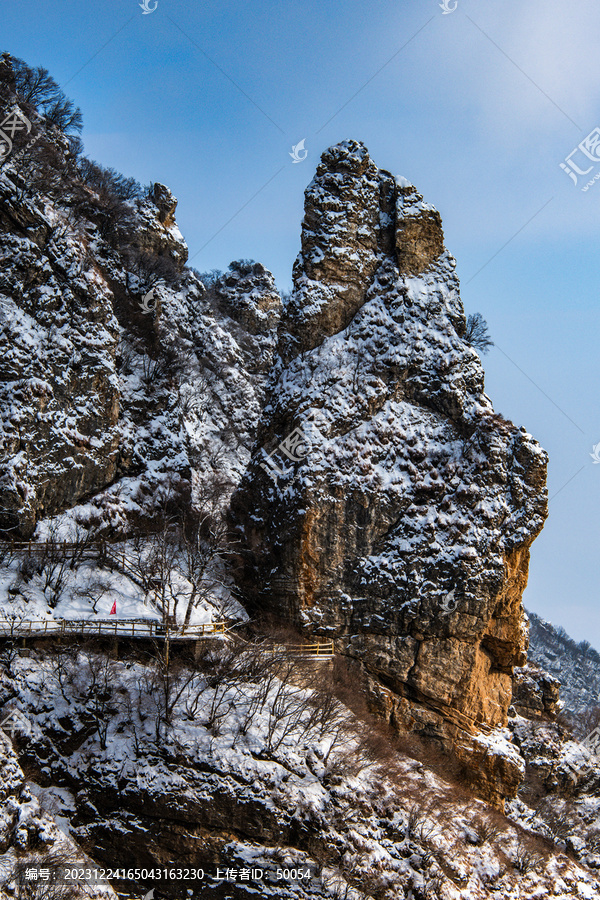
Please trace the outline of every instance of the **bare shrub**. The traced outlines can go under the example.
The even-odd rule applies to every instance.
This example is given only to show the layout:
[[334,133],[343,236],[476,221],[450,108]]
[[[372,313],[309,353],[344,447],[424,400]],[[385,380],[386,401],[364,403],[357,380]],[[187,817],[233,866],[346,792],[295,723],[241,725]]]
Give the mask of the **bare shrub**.
[[492,844],[502,832],[501,826],[491,820],[487,819],[476,824],[474,830],[480,844],[488,843]]
[[435,823],[428,821],[429,807],[414,803],[409,807],[407,823],[407,831],[408,835],[411,839],[420,843],[424,843],[428,840],[437,835]]
[[541,818],[548,834],[553,842],[564,842],[576,830],[576,826],[570,819],[574,812],[574,804],[571,802],[563,803],[559,809],[553,807],[551,799],[547,798],[540,803],[536,809],[536,815]]
[[538,853],[528,847],[521,837],[517,840],[517,845],[513,859],[513,865],[516,871],[523,875],[535,869],[539,862],[540,858]]
[[100,578],[94,577],[91,572],[84,583],[76,588],[73,592],[73,597],[88,600],[91,604],[94,614],[98,612],[97,608],[98,604],[107,594],[109,589],[105,583]]
[[600,830],[591,830],[586,837],[586,844],[590,851],[594,854],[600,854]]
[[[161,279],[168,284],[175,284],[179,279],[180,274],[176,264],[170,257],[156,254],[147,250],[143,250],[132,244],[122,250],[127,273],[127,289],[130,289],[129,278],[130,273],[136,277],[144,293],[151,289]],[[108,225],[116,223],[127,225],[131,215],[130,207],[119,197],[114,195],[107,202]]]
[[[82,859],[75,850],[63,849],[28,856],[18,861],[12,872],[11,882],[14,883],[17,900],[72,900],[80,895],[80,885],[67,883],[60,878],[55,879],[53,876],[62,874],[62,870],[82,865]],[[34,868],[38,870],[48,870],[50,874],[48,880],[41,879],[33,880],[27,877],[27,870]]]
[[445,879],[440,875],[435,875],[426,879],[425,886],[425,897],[432,900],[438,900],[441,896],[441,891],[443,887]]

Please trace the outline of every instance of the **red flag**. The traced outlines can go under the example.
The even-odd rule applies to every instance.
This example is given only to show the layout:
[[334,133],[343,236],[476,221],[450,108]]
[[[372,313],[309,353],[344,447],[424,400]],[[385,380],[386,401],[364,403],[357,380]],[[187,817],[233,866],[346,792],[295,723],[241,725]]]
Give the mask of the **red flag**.
[[116,601],[114,601],[113,605],[110,611],[110,614],[112,615],[114,614],[115,616],[117,612]]

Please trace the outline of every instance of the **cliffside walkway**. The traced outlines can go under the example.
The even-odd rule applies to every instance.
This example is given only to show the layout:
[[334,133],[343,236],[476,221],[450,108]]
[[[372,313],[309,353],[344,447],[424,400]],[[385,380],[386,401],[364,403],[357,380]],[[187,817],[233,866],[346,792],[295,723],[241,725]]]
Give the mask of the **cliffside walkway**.
[[[105,636],[180,641],[190,641],[219,636],[228,637],[229,629],[233,623],[213,622],[200,625],[178,627],[150,619],[84,620],[55,620],[37,619],[13,621],[0,617],[0,638],[34,638],[49,635],[81,637]],[[141,586],[138,573],[133,571],[126,556],[123,541],[113,542],[105,540],[84,539],[79,541],[28,541],[24,540],[0,541],[0,550],[23,553],[30,556],[34,554],[63,555],[74,554],[80,558],[89,553],[96,555],[100,560],[116,566],[133,581]],[[333,640],[303,644],[283,645],[277,644],[265,649],[265,653],[286,653],[309,660],[325,661],[334,658]],[[150,586],[150,590],[155,587],[154,581]]]
[[102,554],[112,547],[118,546],[124,542],[122,541],[115,543],[104,540],[90,540],[87,539],[79,541],[30,541],[20,540],[8,541],[4,540],[0,541],[0,549],[15,552],[26,552],[30,555],[34,553],[43,553],[52,552],[63,553],[93,551]]
[[167,627],[158,621],[141,619],[93,620],[14,620],[0,619],[0,637],[37,637],[45,635],[86,636],[119,636],[144,639],[153,638],[175,640],[195,640],[200,638],[226,634],[228,626],[227,622],[212,622],[199,625],[176,627]]
[[[230,622],[211,622],[198,625],[166,626],[161,622],[143,619],[91,620],[82,620],[14,619],[0,618],[0,638],[37,638],[47,636],[98,637],[103,636],[145,640],[149,639],[166,640],[179,642],[200,640],[204,638],[219,637],[229,638]],[[264,649],[265,654],[284,653],[310,660],[325,660],[332,659],[334,655],[333,641],[304,644],[282,645],[277,644]]]
[[333,641],[326,641],[309,644],[279,645],[271,647],[267,652],[273,653],[287,653],[310,660],[321,660],[332,659],[334,655],[334,646]]

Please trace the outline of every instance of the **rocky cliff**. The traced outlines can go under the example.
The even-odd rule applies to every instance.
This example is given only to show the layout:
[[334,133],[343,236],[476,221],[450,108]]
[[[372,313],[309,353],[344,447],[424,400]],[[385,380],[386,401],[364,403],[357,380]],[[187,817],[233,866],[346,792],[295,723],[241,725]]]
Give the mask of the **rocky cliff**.
[[[309,687],[315,677],[293,671],[281,659],[262,667],[263,679],[256,679],[258,659],[243,648],[212,647],[194,671],[176,666],[166,696],[154,660],[110,660],[92,649],[44,648],[40,646],[13,660],[10,679],[0,669],[0,704],[8,692],[32,726],[15,740],[44,804],[54,806],[64,829],[101,865],[126,868],[202,867],[213,875],[218,867],[261,867],[265,877],[253,884],[211,878],[184,883],[190,897],[245,900],[249,895],[289,900],[343,897],[355,900],[498,900],[554,896],[592,899],[598,892],[597,863],[588,797],[588,824],[582,832],[585,798],[565,831],[592,835],[576,861],[550,842],[548,825],[523,803],[515,804],[514,816],[538,834],[531,835],[463,790],[451,778],[447,761],[434,758],[418,740],[410,753],[383,728],[335,702],[324,707],[322,695]],[[120,893],[139,898],[153,886],[161,897],[182,897],[181,883],[119,882]],[[548,734],[532,733],[527,719],[518,720],[518,739],[540,770],[540,745]],[[310,875],[295,882],[277,878],[277,868],[300,867]],[[356,689],[347,667],[341,666],[346,698]],[[545,755],[561,755],[554,735]],[[214,679],[214,664],[221,656],[220,679]],[[165,718],[165,695],[173,713]],[[557,797],[553,811],[562,809]]]
[[59,896],[73,900],[86,897],[116,900],[116,894],[108,884],[101,886],[72,884],[62,890],[54,885],[45,884],[41,887],[27,882],[27,870],[49,868],[63,872],[66,867],[90,865],[91,860],[57,825],[41,792],[26,779],[10,742],[30,727],[26,720],[13,708],[12,712],[2,716],[2,723],[8,734],[0,730],[0,895],[4,900],[8,897],[24,897]]
[[375,702],[392,723],[427,734],[455,752],[471,772],[478,789],[496,805],[514,793],[522,775],[522,762],[504,746],[513,667],[524,664],[527,639],[521,597],[526,585],[530,546],[547,517],[546,454],[527,432],[497,415],[484,391],[484,373],[477,353],[465,339],[466,325],[454,260],[444,247],[440,216],[410,184],[376,167],[363,144],[348,140],[325,152],[306,194],[301,250],[294,267],[294,292],[283,307],[277,354],[252,460],[232,501],[232,526],[244,549],[239,556],[238,583],[252,609],[288,620],[310,633],[334,638],[336,651],[361,661],[370,676]]
[[[573,737],[559,711],[557,680],[524,660],[528,634],[521,605],[530,547],[546,516],[545,454],[528,434],[496,414],[486,396],[481,362],[469,340],[453,259],[445,249],[440,217],[409,184],[375,167],[363,145],[348,141],[327,151],[307,192],[301,252],[294,268],[295,291],[282,304],[271,274],[258,262],[238,260],[224,273],[200,274],[186,267],[187,248],[175,221],[177,200],[160,182],[146,188],[95,163],[19,95],[7,55],[0,62],[0,115],[16,105],[33,127],[16,136],[0,168],[0,532],[42,539],[75,530],[80,549],[34,554],[0,547],[0,612],[14,624],[35,617],[96,619],[118,602],[119,614],[200,623],[229,618],[230,638],[170,653],[117,641],[74,646],[6,636],[0,647],[0,720],[17,708],[26,718],[13,743],[29,782],[0,734],[0,900],[9,869],[59,850],[80,861],[84,851],[108,865],[264,865],[270,872],[265,897],[402,898],[596,897],[600,859],[597,800],[600,768],[586,741],[598,715],[593,709]],[[568,638],[532,615],[533,656],[554,674],[567,673],[573,711],[591,705],[595,652]],[[286,628],[260,629],[261,615],[335,641],[333,661],[303,661],[279,644],[299,639]],[[281,885],[276,866],[301,864],[312,867],[310,884]],[[230,593],[233,550],[240,595],[257,616],[251,626]],[[247,896],[246,884],[211,884],[214,897]],[[235,543],[228,545],[221,517],[233,493],[230,523]],[[475,799],[469,785],[507,813],[510,820]],[[116,549],[84,542],[99,535],[119,542]],[[152,887],[139,883],[126,886],[133,896]]]
[[0,114],[15,110],[29,123],[30,133],[18,131],[0,170],[0,527],[11,536],[30,537],[40,519],[80,506],[72,515],[85,527],[105,531],[143,527],[171,500],[203,504],[215,496],[223,505],[247,462],[273,352],[280,299],[271,275],[259,264],[236,264],[208,292],[196,272],[186,268],[187,247],[175,221],[177,199],[159,182],[146,188],[81,156],[81,149],[15,93],[8,56],[0,69]]

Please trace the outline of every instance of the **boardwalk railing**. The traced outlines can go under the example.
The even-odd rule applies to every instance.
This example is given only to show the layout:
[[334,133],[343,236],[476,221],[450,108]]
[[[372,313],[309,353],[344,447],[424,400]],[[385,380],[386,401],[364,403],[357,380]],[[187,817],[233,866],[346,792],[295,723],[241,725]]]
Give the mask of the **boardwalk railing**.
[[334,645],[332,640],[325,642],[319,642],[307,644],[286,645],[282,645],[271,648],[272,653],[280,652],[285,653],[289,653],[295,656],[302,656],[308,658],[332,658],[334,654]]
[[0,636],[11,636],[22,637],[49,634],[65,635],[114,636],[124,636],[141,639],[151,637],[174,640],[186,639],[190,640],[198,638],[225,634],[227,627],[226,622],[213,622],[179,628],[169,626],[168,628],[160,622],[142,619],[130,620],[49,620],[45,619],[13,621],[0,618]]
[[48,552],[46,551],[62,552],[79,551],[98,548],[102,549],[112,545],[105,541],[100,541],[86,540],[78,542],[66,541],[16,541],[0,541],[0,549],[4,549],[14,551],[26,551],[30,554],[34,552]]

